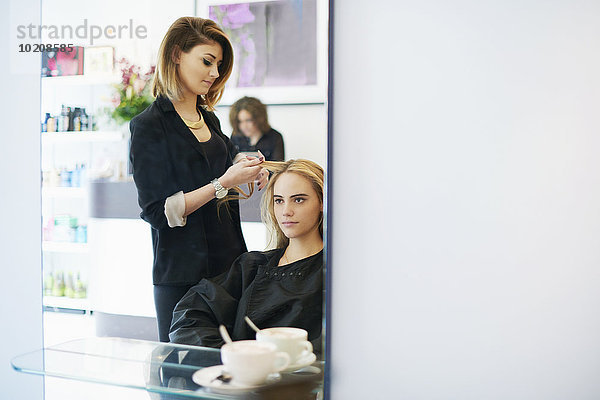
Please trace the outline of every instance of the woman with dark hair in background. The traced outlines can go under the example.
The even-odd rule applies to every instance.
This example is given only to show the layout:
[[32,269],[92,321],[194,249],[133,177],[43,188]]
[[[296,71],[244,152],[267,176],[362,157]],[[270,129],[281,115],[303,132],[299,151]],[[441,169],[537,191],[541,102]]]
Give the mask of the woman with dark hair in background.
[[154,257],[153,268],[154,295],[160,341],[167,341],[174,307],[184,294],[201,279],[218,275],[226,271],[234,260],[247,250],[241,229],[238,200],[234,199],[228,201],[227,213],[217,214],[217,199],[225,197],[229,189],[257,180],[259,190],[267,184],[268,174],[260,165],[263,159],[243,156],[222,132],[219,121],[212,111],[222,95],[233,66],[233,51],[229,40],[220,27],[211,20],[194,17],[181,17],[172,24],[160,45],[153,87],[155,102],[130,122],[131,140],[130,155],[142,218],[151,224]]
[[267,161],[281,161],[285,160],[284,144],[282,136],[279,132],[273,129],[269,124],[266,106],[259,99],[252,97],[243,97],[235,102],[231,107],[229,117],[233,132],[231,138],[232,141],[240,152],[254,153],[260,151],[264,156]]

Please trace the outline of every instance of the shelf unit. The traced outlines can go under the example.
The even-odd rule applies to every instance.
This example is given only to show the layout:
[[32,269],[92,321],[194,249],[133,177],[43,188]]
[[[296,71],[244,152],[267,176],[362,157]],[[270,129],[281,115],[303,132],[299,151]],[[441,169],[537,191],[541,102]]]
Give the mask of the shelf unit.
[[79,254],[83,254],[88,253],[89,247],[88,243],[65,242],[49,241],[42,241],[42,251],[50,253],[60,253]]
[[[122,171],[121,164],[127,165],[127,149],[128,133],[126,129],[119,130],[101,110],[107,105],[112,91],[112,86],[121,80],[121,74],[117,73],[105,75],[86,75],[51,77],[42,77],[41,82],[42,106],[42,119],[47,111],[56,116],[62,104],[72,107],[84,107],[90,117],[95,116],[94,122],[99,130],[80,131],[40,132],[40,139],[42,150],[42,167],[44,171],[59,170],[74,170],[80,165],[85,165],[85,175],[89,180],[101,175],[107,170]],[[44,277],[51,272],[71,272],[75,275],[80,273],[88,288],[88,298],[83,299],[66,297],[44,296],[43,302],[46,309],[64,309],[90,311],[93,303],[89,299],[90,281],[93,275],[89,241],[94,239],[87,236],[87,243],[48,241],[42,241]],[[80,177],[79,186],[50,186],[50,180],[42,186],[42,211],[45,218],[44,224],[59,215],[69,215],[78,219],[77,225],[86,225],[89,217],[90,198],[89,187],[85,179]],[[51,184],[60,185],[60,181]]]
[[66,132],[41,132],[42,144],[54,144],[79,142],[83,143],[94,142],[101,142],[120,141],[124,139],[124,133],[121,131],[70,131]]
[[42,77],[42,88],[54,85],[58,86],[71,85],[93,86],[98,85],[109,85],[117,83],[121,78],[120,74],[98,74],[96,75],[78,75],[66,76],[46,77]]
[[81,310],[85,312],[90,312],[90,301],[86,298],[72,298],[66,297],[48,296],[44,295],[43,298],[43,306],[56,309],[62,309]]
[[80,187],[64,187],[56,186],[58,187],[46,186],[42,186],[42,196],[49,198],[83,198],[87,197],[88,193],[87,189]]

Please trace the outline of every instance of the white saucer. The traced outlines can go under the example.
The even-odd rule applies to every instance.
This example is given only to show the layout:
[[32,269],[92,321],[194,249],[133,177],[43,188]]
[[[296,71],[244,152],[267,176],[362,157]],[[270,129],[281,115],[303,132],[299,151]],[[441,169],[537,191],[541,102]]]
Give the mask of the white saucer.
[[316,361],[316,355],[313,353],[310,354],[298,360],[293,364],[287,365],[289,366],[282,371],[283,372],[293,372],[305,367],[306,367],[312,364]]
[[[211,392],[225,394],[233,394],[248,391],[259,387],[262,385],[247,385],[236,382],[234,377],[231,381],[226,383],[220,380],[215,379],[225,371],[224,365],[215,365],[217,366],[206,367],[195,372],[192,376],[192,380],[199,385],[210,390]],[[280,374],[272,374],[267,379],[266,384],[273,382],[281,378]]]

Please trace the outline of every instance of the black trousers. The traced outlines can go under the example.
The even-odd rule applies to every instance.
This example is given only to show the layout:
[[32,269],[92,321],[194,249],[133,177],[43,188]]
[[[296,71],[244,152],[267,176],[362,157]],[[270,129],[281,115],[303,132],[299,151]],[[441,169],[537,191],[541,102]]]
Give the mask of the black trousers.
[[157,318],[159,339],[162,342],[169,342],[169,334],[174,308],[179,301],[189,290],[194,285],[182,286],[154,285],[154,298]]

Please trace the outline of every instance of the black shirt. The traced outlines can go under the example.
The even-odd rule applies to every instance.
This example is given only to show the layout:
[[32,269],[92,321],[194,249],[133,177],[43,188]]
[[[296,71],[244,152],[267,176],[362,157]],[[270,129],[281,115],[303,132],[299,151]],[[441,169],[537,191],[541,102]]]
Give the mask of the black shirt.
[[253,152],[260,151],[265,157],[266,161],[285,161],[284,142],[281,134],[277,131],[273,129],[269,129],[271,130],[264,134],[254,146],[250,144],[250,139],[242,134],[232,135],[231,140],[239,152]]
[[[242,249],[239,244],[237,231],[231,219],[231,208],[223,204],[217,208],[217,200],[213,199],[210,203],[201,207],[200,212],[202,213],[204,221],[204,226],[210,228],[205,230],[208,252],[208,264],[216,266],[229,266],[232,262],[232,254],[227,251],[227,246],[232,245],[231,249],[234,253]],[[226,144],[220,136],[211,132],[211,136],[209,140],[204,142],[199,142],[209,166],[211,176],[218,177],[222,176],[227,170],[227,160],[228,152]]]
[[219,347],[224,343],[218,331],[219,324],[225,325],[230,333],[233,340],[254,339],[255,332],[247,325],[244,319],[246,315],[260,328],[279,327],[285,326],[302,328],[308,331],[308,338],[312,342],[315,353],[319,354],[321,347],[322,308],[323,290],[323,252],[283,266],[277,266],[285,249],[278,249],[265,252],[249,252],[241,255],[233,264],[229,271],[212,279],[204,279],[190,289],[175,307],[170,336],[171,342],[185,344],[215,347]]

